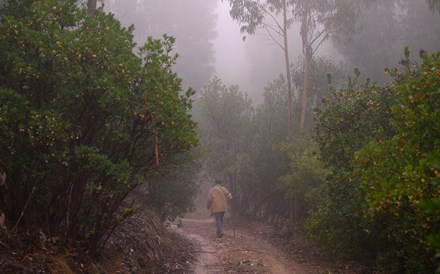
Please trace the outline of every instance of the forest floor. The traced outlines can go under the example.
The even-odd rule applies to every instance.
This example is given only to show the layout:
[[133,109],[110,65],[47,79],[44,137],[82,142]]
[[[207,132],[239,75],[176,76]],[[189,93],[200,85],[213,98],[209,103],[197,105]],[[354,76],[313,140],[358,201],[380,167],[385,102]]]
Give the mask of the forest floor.
[[272,273],[276,274],[293,273],[303,274],[334,273],[362,273],[366,271],[354,264],[346,264],[332,262],[324,250],[315,246],[303,237],[299,235],[292,239],[285,237],[272,227],[263,223],[247,220],[234,220],[230,218],[225,220],[225,235],[221,238],[217,238],[215,231],[215,222],[213,218],[198,219],[192,218],[182,218],[179,227],[171,226],[174,230],[188,239],[194,244],[196,251],[196,260],[193,264],[190,273],[200,274],[209,273]]
[[[216,237],[214,220],[205,209],[197,211],[173,223],[169,223],[165,229],[158,216],[146,203],[140,202],[135,214],[118,227],[103,250],[100,257],[92,259],[89,255],[74,247],[61,245],[58,238],[49,238],[41,232],[33,232],[13,233],[8,230],[0,230],[0,273],[142,273],[194,273],[198,274],[221,273],[272,273],[276,274],[291,273],[305,274],[356,273],[369,273],[360,267],[354,264],[332,262],[324,250],[315,246],[298,233],[295,237],[288,237],[280,230],[261,222],[225,217],[225,233],[223,238]],[[148,198],[138,194],[133,199],[144,202]]]

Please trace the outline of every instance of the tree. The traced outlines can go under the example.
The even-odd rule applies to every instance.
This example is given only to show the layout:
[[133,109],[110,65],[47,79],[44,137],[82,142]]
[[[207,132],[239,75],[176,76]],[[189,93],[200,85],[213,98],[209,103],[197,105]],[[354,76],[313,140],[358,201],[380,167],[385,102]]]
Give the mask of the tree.
[[[287,12],[289,7],[291,6],[291,2],[286,0],[276,1],[262,1],[258,0],[238,1],[230,0],[231,9],[230,14],[233,19],[238,21],[242,25],[241,32],[246,32],[250,34],[254,34],[257,28],[261,26],[265,29],[272,40],[280,47],[284,54],[285,66],[287,83],[288,101],[288,136],[291,137],[293,133],[293,95],[288,43],[288,30],[292,23],[292,19],[288,18]],[[293,220],[297,220],[297,216],[293,216],[293,212],[291,212],[290,221],[292,225]],[[282,15],[281,24],[277,17],[281,14]],[[282,38],[282,42],[279,42],[277,36]],[[267,18],[273,23],[267,23]],[[297,206],[290,206],[289,208],[293,207],[297,208]]]
[[277,144],[276,147],[280,152],[286,154],[289,160],[289,168],[287,173],[279,177],[278,180],[279,186],[286,199],[294,199],[297,203],[296,223],[298,223],[305,220],[308,212],[313,206],[320,192],[319,187],[329,173],[323,165],[319,158],[317,150],[317,144],[310,138],[298,135],[293,140],[291,143],[285,142]]
[[[192,104],[190,97],[194,94],[193,90],[182,91],[181,79],[171,70],[177,57],[172,53],[174,38],[166,36],[158,40],[150,38],[139,50],[139,55],[134,54],[133,28],[125,28],[112,16],[97,9],[94,17],[88,16],[85,10],[78,7],[76,1],[35,0],[20,12],[6,16],[0,24],[0,120],[1,134],[0,149],[3,163],[8,175],[7,179],[8,189],[0,188],[0,203],[9,220],[16,227],[41,227],[46,235],[59,236],[65,241],[76,240],[86,243],[86,248],[93,253],[99,251],[114,228],[132,212],[130,206],[123,208],[121,203],[131,191],[146,181],[150,191],[148,195],[152,199],[167,199],[167,195],[156,188],[157,175],[169,172],[179,164],[190,159],[190,151],[197,143],[195,124],[188,113]],[[182,206],[189,207],[188,203],[182,198]]]
[[253,141],[253,145],[248,152],[249,156],[252,160],[252,164],[255,175],[249,183],[247,188],[251,195],[246,202],[248,210],[243,213],[258,218],[263,218],[272,223],[284,222],[286,218],[289,218],[289,205],[285,198],[285,196],[276,183],[277,179],[288,172],[288,158],[278,150],[274,149],[274,145],[287,140],[286,137],[289,133],[285,123],[288,121],[288,111],[289,106],[288,101],[287,84],[284,76],[280,75],[277,79],[267,84],[263,96],[264,100],[261,104],[257,106],[253,121],[254,128],[251,135]]
[[366,198],[369,208],[365,214],[382,225],[382,233],[387,235],[385,247],[378,253],[378,261],[385,270],[395,273],[407,272],[428,273],[434,272],[434,251],[429,248],[428,236],[439,223],[438,217],[429,212],[424,213],[420,205],[424,201],[433,201],[438,198],[438,173],[437,166],[440,144],[438,137],[440,133],[437,125],[440,120],[438,109],[440,94],[438,88],[440,81],[440,54],[436,53],[431,56],[426,55],[421,66],[409,61],[409,51],[405,52],[404,72],[395,71],[391,74],[397,79],[393,84],[397,98],[396,104],[391,107],[392,116],[389,122],[396,134],[382,139],[380,143],[372,141],[360,149],[355,156],[354,169],[354,175],[359,176],[361,185],[366,189]]
[[[342,3],[331,1],[316,1],[312,3],[309,1],[257,1],[253,0],[243,1],[238,1],[230,0],[231,9],[230,13],[232,18],[236,20],[242,25],[241,30],[253,35],[258,27],[264,27],[268,32],[271,38],[276,42],[270,31],[280,35],[283,39],[284,44],[278,43],[284,52],[286,63],[286,75],[288,80],[289,108],[289,136],[291,136],[293,129],[293,108],[290,66],[288,58],[287,35],[287,30],[295,20],[301,22],[301,29],[300,34],[302,39],[303,57],[303,69],[301,115],[299,130],[305,133],[305,122],[307,110],[309,107],[309,95],[310,69],[313,56],[325,40],[334,35],[338,34],[339,38],[343,37],[342,33],[350,34],[351,32],[356,13],[359,6],[359,1],[350,1]],[[292,225],[294,220],[299,220],[299,205],[297,200],[293,200],[291,206],[292,210],[290,220]],[[275,27],[267,23],[268,18],[274,22]],[[281,14],[283,23],[278,23],[277,18]],[[287,18],[288,12],[292,14],[292,18]],[[350,18],[349,22],[344,21],[346,18]]]
[[[229,0],[231,7],[230,16],[242,26],[240,30],[243,33],[254,34],[258,27],[263,27],[273,42],[283,51],[285,63],[285,75],[287,80],[289,109],[288,107],[288,123],[288,134],[293,134],[293,94],[288,43],[288,30],[292,24],[292,19],[288,17],[287,11],[289,10],[290,2],[285,0],[277,1],[263,1],[255,0],[243,1]],[[278,18],[281,13],[282,19]]]
[[332,36],[336,38],[346,40],[353,33],[357,15],[361,2],[357,1],[349,1],[339,2],[323,0],[314,2],[299,0],[294,0],[293,9],[294,18],[300,22],[300,35],[302,40],[303,58],[303,74],[301,102],[301,113],[300,130],[305,131],[305,122],[309,97],[308,97],[310,82],[310,68],[313,56],[323,43]]
[[372,140],[379,140],[385,136],[392,136],[394,132],[389,125],[389,119],[391,115],[389,111],[395,97],[393,92],[387,89],[381,90],[376,86],[367,82],[362,85],[358,83],[359,71],[356,71],[355,79],[350,78],[347,87],[337,90],[332,88],[330,94],[325,98],[323,108],[317,112],[315,129],[316,133],[315,139],[319,146],[320,157],[325,167],[331,171],[326,180],[321,183],[320,190],[321,194],[318,198],[315,207],[310,211],[311,215],[306,222],[306,227],[312,237],[320,243],[331,247],[336,256],[343,257],[349,257],[367,261],[374,261],[375,252],[381,248],[376,231],[366,233],[369,229],[369,220],[363,218],[364,202],[365,195],[357,177],[352,175],[352,164],[355,152],[363,146]]
[[438,137],[438,113],[437,109],[439,74],[439,54],[425,55],[422,66],[410,61],[408,49],[403,60],[403,70],[397,68],[389,71],[393,78],[393,82],[382,87],[368,84],[360,85],[351,81],[349,87],[332,94],[333,97],[326,100],[324,109],[317,115],[317,140],[319,144],[322,159],[333,172],[322,185],[321,190],[324,194],[307,222],[308,229],[315,238],[333,247],[338,254],[351,257],[356,256],[378,267],[380,272],[399,273],[432,273],[435,269],[435,249],[439,243],[434,240],[439,226],[435,204],[438,200]]
[[204,87],[199,101],[200,109],[200,129],[202,137],[201,141],[204,153],[206,158],[205,165],[211,176],[225,178],[235,196],[232,204],[235,211],[241,210],[240,203],[241,199],[240,196],[244,193],[241,189],[237,171],[241,164],[247,164],[246,162],[248,157],[247,153],[252,142],[252,134],[248,134],[252,126],[251,120],[253,113],[253,109],[250,99],[240,91],[238,86],[225,87],[219,78],[215,77]]
[[89,15],[92,16],[94,15],[96,9],[97,1],[98,0],[87,0],[87,10]]
[[[337,2],[324,0],[311,2],[302,0],[262,1],[251,0],[245,1],[238,1],[230,0],[231,8],[231,17],[243,25],[241,31],[253,34],[257,28],[261,26],[269,31],[273,31],[281,36],[284,42],[284,46],[278,43],[283,50],[286,58],[286,77],[290,78],[290,65],[288,61],[287,41],[288,43],[287,30],[295,21],[299,21],[301,26],[300,30],[300,34],[302,41],[303,63],[303,73],[301,107],[300,131],[305,131],[305,122],[308,105],[308,97],[310,78],[310,66],[313,56],[323,43],[325,41],[331,37],[340,40],[342,39],[347,40],[355,30],[356,20],[357,15],[362,7],[362,3],[358,1],[353,1]],[[267,18],[271,19],[275,22],[275,26],[272,26],[266,22]],[[277,16],[282,13],[282,23],[278,23]],[[293,14],[291,18],[287,17],[289,13]],[[291,87],[288,92],[292,92]]]
[[[347,73],[341,65],[336,65],[332,59],[324,57],[314,57],[310,64],[310,83],[309,88],[310,92],[309,101],[310,106],[307,109],[304,125],[306,133],[312,131],[314,127],[314,115],[317,109],[321,109],[323,106],[323,99],[327,97],[330,91],[329,86],[337,87],[341,88],[345,85]],[[294,71],[293,80],[299,90],[302,86],[302,81],[304,78],[304,70],[300,68],[304,67],[303,59],[296,64]],[[302,108],[301,106],[296,106],[295,114],[298,118],[297,122],[300,123],[299,117],[301,116]]]

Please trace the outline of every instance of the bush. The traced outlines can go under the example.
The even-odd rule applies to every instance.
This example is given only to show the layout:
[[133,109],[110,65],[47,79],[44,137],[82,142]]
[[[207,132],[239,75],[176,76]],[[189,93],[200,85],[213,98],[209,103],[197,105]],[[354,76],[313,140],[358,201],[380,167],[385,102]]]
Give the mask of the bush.
[[421,66],[410,63],[408,51],[403,62],[405,72],[395,70],[391,71],[395,81],[382,88],[366,85],[358,92],[356,83],[346,90],[335,93],[335,99],[327,101],[327,108],[318,115],[317,133],[323,159],[334,172],[322,187],[326,194],[308,221],[309,228],[313,236],[319,240],[336,248],[340,255],[350,256],[368,254],[364,257],[382,271],[394,273],[432,273],[434,268],[435,229],[439,226],[434,204],[438,196],[438,169],[434,165],[438,161],[439,145],[438,139],[440,118],[438,108],[440,77],[440,53],[425,57]]
[[[0,27],[0,116],[1,120],[0,147],[3,168],[7,174],[7,188],[0,189],[0,206],[6,210],[9,221],[24,228],[41,227],[48,235],[63,235],[66,239],[73,239],[85,241],[90,251],[98,251],[113,228],[132,211],[119,208],[122,201],[130,191],[146,181],[153,187],[158,174],[168,173],[178,164],[191,159],[190,149],[197,144],[195,125],[188,112],[191,107],[192,90],[181,93],[181,81],[171,69],[177,57],[171,55],[174,38],[166,36],[157,40],[151,38],[140,50],[139,55],[134,55],[133,28],[123,28],[112,15],[98,11],[93,18],[86,15],[85,11],[78,8],[75,1],[30,1],[18,15],[4,17]],[[151,186],[150,197],[158,197]],[[181,207],[190,207],[187,201]]]

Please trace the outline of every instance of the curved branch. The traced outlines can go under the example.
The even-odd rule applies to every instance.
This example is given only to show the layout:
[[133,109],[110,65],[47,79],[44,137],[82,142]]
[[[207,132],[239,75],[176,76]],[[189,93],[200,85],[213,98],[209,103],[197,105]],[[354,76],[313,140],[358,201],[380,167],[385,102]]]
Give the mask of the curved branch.
[[312,52],[312,57],[314,54],[322,44],[328,37],[328,34],[326,34],[321,40],[314,50]]
[[275,38],[270,31],[266,26],[267,25],[263,25],[264,28],[271,39],[272,41],[284,51],[285,51],[285,49]]
[[278,21],[272,13],[268,11],[262,6],[261,7],[261,8],[263,11],[265,13],[274,21],[277,26],[278,26],[279,30],[282,30],[283,29],[281,25],[280,25]]

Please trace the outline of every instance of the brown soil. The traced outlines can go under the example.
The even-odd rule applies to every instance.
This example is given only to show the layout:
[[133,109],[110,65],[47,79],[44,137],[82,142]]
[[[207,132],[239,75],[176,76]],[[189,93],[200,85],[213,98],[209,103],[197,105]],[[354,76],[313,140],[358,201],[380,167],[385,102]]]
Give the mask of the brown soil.
[[276,274],[291,273],[309,274],[324,273],[361,273],[363,269],[352,264],[336,264],[331,262],[323,250],[318,248],[299,235],[296,240],[288,240],[271,227],[260,222],[245,220],[234,220],[230,218],[225,220],[225,234],[223,238],[216,238],[214,218],[196,219],[183,218],[181,227],[173,226],[175,230],[195,244],[198,256],[191,273],[201,274],[206,273],[272,273]]
[[212,184],[204,182],[200,186],[200,192],[195,202],[196,210],[182,219],[179,227],[174,224],[171,228],[192,242],[196,248],[196,261],[191,271],[196,274],[209,273],[272,273],[276,274],[291,273],[306,274],[311,273],[315,274],[320,273],[326,274],[335,273],[345,274],[369,272],[359,266],[351,263],[338,263],[332,262],[331,258],[325,250],[316,246],[299,233],[292,237],[283,231],[261,222],[233,218],[226,214],[225,221],[225,233],[222,239],[217,238],[214,218],[210,217],[210,213],[206,208],[206,199],[208,191]]
[[135,199],[137,206],[136,213],[122,224],[110,239],[100,258],[94,259],[72,246],[62,247],[56,238],[49,238],[40,232],[15,234],[7,230],[0,230],[0,273],[194,273],[198,274],[211,273],[272,273],[276,274],[291,273],[305,274],[310,273],[362,273],[361,268],[351,264],[333,264],[323,250],[316,247],[299,235],[291,240],[272,227],[260,222],[245,220],[236,220],[226,215],[225,220],[225,234],[223,238],[216,238],[214,220],[205,209],[201,209],[172,224],[166,229],[149,205],[144,202],[148,198],[141,195],[135,195],[130,199]]

